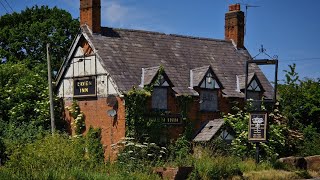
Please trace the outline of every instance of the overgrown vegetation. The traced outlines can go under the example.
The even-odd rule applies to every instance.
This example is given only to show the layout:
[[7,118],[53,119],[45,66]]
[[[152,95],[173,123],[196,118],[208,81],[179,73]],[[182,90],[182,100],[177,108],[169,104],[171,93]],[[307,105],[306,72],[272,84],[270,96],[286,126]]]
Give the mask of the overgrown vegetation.
[[[177,98],[185,128],[184,133],[175,141],[160,144],[161,140],[159,134],[166,136],[163,130],[167,127],[158,119],[153,117],[161,116],[169,112],[162,111],[148,112],[147,105],[152,93],[153,85],[138,89],[133,88],[125,97],[126,107],[126,128],[127,138],[117,144],[120,151],[117,161],[112,164],[104,159],[104,148],[101,143],[101,130],[89,127],[86,136],[81,135],[85,129],[85,118],[75,100],[68,109],[74,120],[73,128],[77,136],[71,137],[58,131],[52,136],[49,132],[50,127],[48,94],[46,74],[45,47],[46,43],[52,43],[53,70],[57,70],[61,65],[62,60],[78,30],[78,21],[71,18],[70,14],[57,8],[39,7],[35,6],[19,13],[15,13],[2,16],[0,20],[0,114],[0,167],[0,179],[160,179],[152,172],[154,167],[163,166],[190,166],[195,168],[188,179],[225,179],[229,178],[270,179],[282,179],[305,178],[311,177],[309,172],[285,168],[281,170],[273,169],[280,166],[272,163],[279,157],[293,155],[299,155],[306,156],[320,154],[320,79],[300,79],[294,65],[290,65],[283,83],[279,85],[278,91],[279,97],[277,107],[269,116],[269,135],[268,142],[260,144],[262,163],[257,166],[251,158],[254,156],[255,145],[247,141],[248,134],[247,130],[249,117],[246,109],[242,110],[235,108],[234,113],[225,116],[226,122],[235,132],[235,138],[231,144],[226,144],[217,139],[201,146],[195,148],[190,141],[193,135],[193,124],[188,118],[188,113],[193,97],[181,96]],[[55,100],[57,114],[61,114],[62,107],[57,98]],[[164,74],[164,69],[160,66],[158,74]],[[57,129],[63,131],[63,126],[57,126]],[[151,117],[146,118],[147,112]],[[56,118],[58,125],[60,119]]]
[[147,171],[132,172],[115,164],[103,164],[103,151],[101,152],[102,148],[99,137],[97,137],[99,130],[92,129],[88,134],[86,138],[81,137],[75,138],[71,138],[66,134],[47,135],[43,138],[31,143],[26,144],[24,147],[18,147],[12,154],[4,167],[0,167],[0,179],[70,179],[138,179],[160,179],[155,175]]
[[71,103],[73,104],[69,107],[68,105],[66,108],[69,112],[72,118],[73,118],[73,122],[71,124],[76,136],[81,135],[81,134],[85,129],[85,117],[82,111],[80,111],[80,108],[76,100],[75,100]]
[[[228,125],[234,130],[236,134],[235,138],[232,142],[231,147],[231,153],[239,157],[245,158],[254,157],[255,153],[255,146],[257,145],[248,141],[248,133],[249,113],[238,109],[238,114],[229,114],[224,117]],[[268,137],[268,141],[264,143],[260,143],[260,155],[263,159],[268,160],[275,161],[279,156],[284,154],[286,149],[285,148],[285,144],[286,132],[287,130],[285,125],[280,123],[278,124],[273,120],[278,119],[275,112],[270,114],[269,120]]]

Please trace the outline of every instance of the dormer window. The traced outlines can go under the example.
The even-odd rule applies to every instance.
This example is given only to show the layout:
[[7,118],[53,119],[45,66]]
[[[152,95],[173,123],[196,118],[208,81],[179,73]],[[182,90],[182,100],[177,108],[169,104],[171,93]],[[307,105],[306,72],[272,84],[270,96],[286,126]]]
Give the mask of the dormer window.
[[254,75],[249,81],[249,85],[247,87],[247,99],[260,100],[262,99],[262,93],[263,89],[260,82],[259,81],[256,75]]
[[156,67],[142,68],[141,81],[140,87],[148,86],[149,85],[153,85],[152,98],[151,96],[152,104],[152,109],[157,110],[167,110],[168,108],[167,101],[168,103],[168,91],[169,87],[173,87],[173,85],[164,71],[160,71],[160,66],[154,66]]
[[[247,99],[260,100],[262,99],[262,95],[264,91],[264,90],[256,74],[254,73],[249,73],[248,76],[247,94]],[[244,93],[245,91],[245,75],[238,75],[236,76],[237,80],[237,87],[238,91]]]
[[249,85],[247,89],[251,91],[261,91],[261,89],[259,85],[256,80],[257,79],[253,79]]
[[218,111],[218,91],[221,87],[221,86],[211,67],[212,66],[204,66],[206,67],[195,68],[197,69],[192,69],[190,72],[190,87],[198,87],[199,91],[200,99],[199,104],[200,102],[200,111],[202,111],[213,112]]
[[220,87],[216,81],[213,76],[209,71],[206,75],[205,79],[202,82],[200,87],[202,88],[209,89],[219,89]]
[[168,87],[169,85],[169,84],[166,79],[165,79],[163,75],[159,75],[159,76],[154,85],[155,86],[164,87]]
[[158,75],[158,77],[155,82],[154,85],[152,95],[152,109],[159,110],[166,110],[168,109],[167,105],[168,93],[168,87],[170,86],[168,82],[164,76],[162,75]]

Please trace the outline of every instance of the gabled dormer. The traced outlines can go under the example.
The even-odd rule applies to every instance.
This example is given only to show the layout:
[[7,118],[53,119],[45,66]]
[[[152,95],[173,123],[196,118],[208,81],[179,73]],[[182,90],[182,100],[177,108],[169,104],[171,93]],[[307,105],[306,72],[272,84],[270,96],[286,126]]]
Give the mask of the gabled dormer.
[[199,94],[200,98],[200,111],[202,111],[213,112],[218,111],[218,91],[222,89],[222,85],[213,71],[211,67],[212,66],[204,66],[206,67],[201,67],[190,70],[190,88],[197,90]]
[[172,83],[165,72],[160,66],[155,66],[157,67],[143,68],[142,69],[141,84],[138,86],[142,87],[146,86],[151,85],[153,86],[152,97],[152,109],[157,110],[167,110],[168,108],[168,89],[174,87]]
[[[255,73],[249,73],[248,76],[247,94],[247,99],[260,100],[262,99],[263,92],[265,91],[259,79]],[[239,92],[245,92],[245,75],[237,75],[237,88]]]
[[211,67],[212,66],[203,66],[205,67],[201,67],[190,70],[190,88],[199,87],[199,88],[208,89],[222,89],[222,86],[216,75],[214,73]]

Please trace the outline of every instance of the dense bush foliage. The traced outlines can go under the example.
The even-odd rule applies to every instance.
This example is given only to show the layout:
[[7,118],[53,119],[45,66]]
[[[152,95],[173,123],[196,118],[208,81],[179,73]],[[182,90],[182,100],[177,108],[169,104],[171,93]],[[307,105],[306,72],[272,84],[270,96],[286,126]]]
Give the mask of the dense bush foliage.
[[[235,155],[243,158],[254,157],[255,153],[255,144],[248,141],[248,133],[249,113],[240,110],[235,114],[229,114],[224,117],[226,121],[236,133],[235,139],[232,141],[231,148],[232,148],[231,152]],[[286,128],[284,125],[275,123],[273,119],[269,117],[268,140],[266,143],[260,143],[260,149],[261,153],[260,154],[262,158],[271,160],[275,160],[279,155],[284,153],[285,147],[285,136]],[[274,112],[271,116],[275,116]]]
[[50,129],[50,123],[49,106],[47,84],[46,80],[42,78],[39,74],[32,71],[22,64],[15,64],[7,63],[0,65],[0,118],[0,134],[6,147],[7,153],[8,154],[17,147],[42,137],[46,130]]
[[[46,44],[51,42],[51,47],[52,65],[54,70],[58,70],[61,65],[62,60],[78,30],[78,21],[72,18],[68,12],[56,8],[40,7],[36,7],[28,8],[20,13],[14,13],[1,16],[0,21],[0,113],[0,136],[5,147],[1,147],[0,154],[2,161],[16,149],[43,137],[50,128],[49,113],[48,88],[46,65]],[[60,121],[61,113],[61,102],[55,97],[55,113],[60,115],[56,117],[56,127],[63,130],[64,124]],[[6,153],[3,152],[5,148]]]
[[287,71],[286,78],[284,81],[284,84],[280,84],[278,89],[280,106],[281,106],[281,111],[288,119],[288,125],[291,129],[295,129],[303,131],[303,128],[309,125],[313,124],[313,126],[317,128],[318,132],[320,132],[320,79],[315,80],[313,79],[305,79],[303,80],[299,79],[298,73],[294,71],[296,67],[295,64],[289,66],[290,70]]
[[298,146],[299,152],[300,155],[305,156],[320,155],[320,133],[318,133],[316,128],[311,125],[310,125],[305,128],[304,127],[303,134],[304,138],[302,143]]

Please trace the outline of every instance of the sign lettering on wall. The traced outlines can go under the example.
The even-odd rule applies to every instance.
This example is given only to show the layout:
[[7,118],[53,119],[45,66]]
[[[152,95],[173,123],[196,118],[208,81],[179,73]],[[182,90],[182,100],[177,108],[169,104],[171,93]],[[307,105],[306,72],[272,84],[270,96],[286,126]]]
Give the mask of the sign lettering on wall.
[[163,115],[146,115],[150,120],[154,120],[163,122],[164,124],[173,125],[178,125],[182,124],[182,116],[179,114],[165,114]]
[[252,112],[251,114],[250,112],[249,127],[249,141],[258,142],[262,142],[267,140],[266,133],[267,135],[267,112]]
[[89,97],[96,96],[96,78],[94,77],[83,77],[85,78],[80,78],[74,79],[74,97]]

